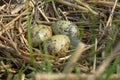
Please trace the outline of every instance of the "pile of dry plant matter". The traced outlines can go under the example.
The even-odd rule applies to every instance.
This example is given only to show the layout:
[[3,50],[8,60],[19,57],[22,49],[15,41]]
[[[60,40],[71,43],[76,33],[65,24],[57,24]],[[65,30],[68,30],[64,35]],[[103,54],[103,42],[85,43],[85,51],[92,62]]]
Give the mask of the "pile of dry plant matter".
[[[119,54],[120,49],[120,45],[119,41],[120,37],[119,31],[120,19],[120,2],[117,0],[27,0],[29,1],[23,0],[0,0],[0,78],[9,80],[16,77],[16,76],[21,70],[21,77],[20,75],[21,80],[26,78],[35,80],[47,80],[51,79],[54,80],[59,80],[64,78],[65,76],[64,72],[65,73],[69,73],[66,79],[67,80],[73,79],[80,80],[78,79],[84,80],[88,78],[89,80],[93,80],[100,75],[105,71],[106,67],[112,64],[111,61],[115,59]],[[67,20],[72,22],[76,24],[78,27],[80,31],[80,40],[84,43],[79,43],[78,47],[73,51],[74,49],[69,51],[74,54],[70,54],[62,58],[57,58],[51,55],[40,53],[39,48],[34,48],[33,46],[33,52],[30,56],[30,51],[28,43],[27,34],[28,18],[30,18],[31,22],[31,26],[39,24],[49,25],[51,26],[55,21],[60,20]],[[32,65],[31,64],[31,55],[34,59],[34,62],[36,65],[43,73],[46,72],[42,65],[46,57],[50,59],[53,74],[54,73],[59,73],[63,72],[62,74],[55,75],[56,74],[51,75],[45,74],[40,74],[35,75],[35,74],[36,70],[36,68]],[[109,78],[112,80],[120,79],[119,75],[113,75]],[[80,71],[81,75],[69,74],[72,73],[76,73],[77,70]],[[31,74],[36,76],[31,77]],[[117,71],[113,73],[116,73],[120,71]],[[40,75],[44,77],[39,77]],[[59,75],[61,76],[60,78]]]

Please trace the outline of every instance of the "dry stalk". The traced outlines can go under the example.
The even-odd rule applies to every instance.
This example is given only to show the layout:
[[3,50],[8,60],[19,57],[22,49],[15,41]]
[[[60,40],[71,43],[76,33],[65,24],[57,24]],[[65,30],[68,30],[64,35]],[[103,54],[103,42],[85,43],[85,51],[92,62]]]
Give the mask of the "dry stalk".
[[78,61],[82,53],[87,50],[91,48],[91,46],[88,46],[81,42],[80,42],[77,47],[76,50],[71,56],[63,71],[64,73],[68,73],[72,72],[74,64]]
[[[2,52],[5,56],[6,54],[6,57],[10,57],[10,58],[14,63],[14,59],[13,61],[12,56],[15,56],[13,57],[18,58],[25,61],[27,63],[31,63],[31,62],[30,58],[25,56],[20,55],[15,51],[17,50],[15,50],[11,47],[1,44],[0,45],[0,51],[2,56]],[[36,62],[35,63],[38,65],[41,65]]]
[[[115,2],[110,1],[106,0],[108,1],[102,0],[90,0],[86,2],[89,3],[93,3],[94,5],[94,3],[98,5],[109,7],[113,7],[114,3]],[[117,6],[115,7],[120,8],[120,3],[119,3],[115,5]]]
[[85,12],[88,12],[88,9],[84,7],[70,3],[70,2],[63,0],[57,0],[55,1],[64,5],[68,6],[81,10]]
[[18,27],[18,30],[21,35],[21,37],[23,40],[26,46],[28,46],[28,42],[27,39],[26,39],[24,34],[21,33],[24,33],[21,27]]
[[21,9],[25,8],[25,4],[21,5],[20,5],[13,10],[12,9],[11,14],[15,14],[19,12]]
[[[43,13],[45,12],[41,10],[41,7],[40,9],[38,5],[37,8],[41,14],[47,22],[50,22],[45,13]],[[32,1],[34,5],[35,5],[35,1]]]
[[[74,74],[66,74],[62,73],[56,74],[43,74],[38,73],[34,74],[31,80],[86,80],[88,76],[89,76],[91,75],[83,74],[78,75]],[[110,80],[119,80],[120,78],[120,74],[113,74],[110,78]],[[102,75],[101,80],[104,80],[104,76],[103,77]],[[91,80],[90,78],[89,80]]]
[[113,13],[114,13],[118,0],[115,0],[115,2],[113,6],[112,10],[109,16],[107,23],[105,27],[105,29],[109,26],[111,25],[109,24],[112,24]]
[[96,12],[91,8],[90,7],[88,4],[86,4],[79,0],[75,0],[78,4],[84,6],[86,8],[92,13],[96,15],[98,15],[98,13]]
[[111,55],[107,57],[105,61],[104,59],[104,61],[93,74],[94,75],[90,75],[88,78],[88,80],[94,80],[104,72],[106,68],[110,63],[111,61],[115,59],[115,56],[116,58],[119,54],[120,56],[120,42],[115,46],[114,50],[109,54]]
[[13,73],[9,73],[6,80],[11,80],[13,77],[14,76]]
[[26,10],[24,11],[18,16],[11,21],[3,27],[6,28],[0,31],[0,36],[6,31],[15,27],[10,25],[15,24],[13,23],[26,13]]
[[55,13],[59,20],[61,18],[56,8],[54,1],[52,1],[52,3],[53,9]]
[[38,73],[34,75],[32,79],[33,80],[85,80],[86,79],[86,75],[84,74],[79,75],[71,74],[60,74],[62,73],[56,74],[40,74]]
[[3,11],[6,6],[7,5],[5,5],[1,6],[0,7],[0,12],[2,9]]
[[[24,4],[20,5],[19,4],[16,8],[11,11],[11,14],[16,14],[17,13],[22,9],[26,7],[26,5]],[[34,7],[34,6],[31,1],[29,1],[29,5],[32,7]]]
[[[41,53],[37,53],[33,52],[32,56],[35,58],[39,58],[40,59],[41,58],[42,59],[46,57],[48,57],[50,59],[54,59],[54,57],[50,55],[48,55]],[[21,49],[19,49],[19,51],[21,54],[22,55],[28,57],[30,57],[30,54],[27,52]]]
[[37,7],[40,12],[47,22],[51,22],[49,20],[43,11],[38,7]]

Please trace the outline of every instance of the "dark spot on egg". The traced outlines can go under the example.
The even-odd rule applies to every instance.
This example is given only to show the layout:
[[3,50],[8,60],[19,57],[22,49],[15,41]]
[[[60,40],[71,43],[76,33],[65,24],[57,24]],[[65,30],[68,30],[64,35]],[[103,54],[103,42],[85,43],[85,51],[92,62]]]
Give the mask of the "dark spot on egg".
[[64,32],[68,32],[68,30],[64,30]]
[[47,49],[50,55],[51,53],[52,55],[52,50],[53,50],[51,46],[49,45],[47,48]]
[[60,27],[59,30],[63,31],[63,29],[64,28]]

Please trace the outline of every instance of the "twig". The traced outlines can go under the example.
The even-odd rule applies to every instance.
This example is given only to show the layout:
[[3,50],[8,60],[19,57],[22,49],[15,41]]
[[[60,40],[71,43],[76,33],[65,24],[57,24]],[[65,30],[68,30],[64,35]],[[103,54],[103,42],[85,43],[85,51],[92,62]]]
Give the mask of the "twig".
[[11,15],[12,14],[18,13],[22,8],[25,8],[25,4],[23,4],[16,7],[16,8],[11,11]]
[[[4,52],[6,52],[11,55],[16,57],[17,58],[22,59],[27,63],[31,63],[31,62],[30,58],[22,55],[16,54],[17,52],[12,48],[8,46],[6,46],[2,44],[0,44],[0,50],[2,55],[2,51],[4,55],[5,54],[6,55]],[[39,67],[40,64],[35,61],[35,62]],[[10,59],[11,59],[11,58],[10,57]]]
[[62,73],[56,74],[38,74],[38,73],[34,75],[32,79],[33,80],[85,80],[86,79],[86,75],[82,74],[81,75],[69,74],[60,74]]
[[65,19],[67,22],[68,20],[66,16],[63,11],[59,8],[58,9],[61,13]]
[[44,13],[39,7],[37,7],[40,12],[47,22],[51,22],[49,20]]
[[7,30],[14,28],[15,27],[10,25],[12,24],[17,20],[23,15],[26,13],[26,10],[24,11],[18,16],[11,21],[3,27],[6,28],[0,31],[0,36]]
[[[12,14],[18,13],[21,9],[25,8],[26,5],[24,4],[20,5],[19,4],[16,8],[11,11],[11,15]],[[31,7],[35,7],[34,6],[30,0],[29,4]]]
[[6,33],[8,36],[10,40],[7,40],[9,39],[2,37],[4,36],[0,36],[0,38],[4,39],[11,43],[12,44],[12,48],[13,46],[15,50],[18,51],[17,48],[17,47],[14,42],[11,36],[5,28],[3,23],[1,21],[1,26],[2,24],[3,28],[6,32]]
[[98,15],[98,13],[94,11],[94,10],[89,7],[90,6],[84,3],[79,0],[75,0],[78,4],[84,6],[86,8],[92,13],[96,15]]
[[106,30],[107,28],[110,24],[112,20],[113,16],[113,14],[115,10],[118,0],[115,0],[115,2],[111,12],[108,19],[107,23],[105,27]]
[[76,49],[76,50],[71,56],[71,57],[65,67],[63,71],[65,73],[70,73],[73,69],[74,64],[78,61],[82,53],[88,49],[92,47],[90,46],[88,46],[81,42],[80,41]]
[[23,40],[26,45],[27,46],[28,46],[28,42],[25,37],[23,33],[22,35],[23,31],[21,28],[21,27],[22,26],[18,27],[18,30],[21,35],[21,36]]
[[[0,68],[1,70],[4,69],[4,70],[7,70],[7,71],[12,72],[11,69],[10,69],[12,66],[11,65],[5,65],[3,61],[0,61],[1,65],[0,67],[2,67]],[[1,69],[1,68],[3,68]],[[14,71],[13,72],[14,72]]]
[[[50,22],[46,15],[45,14],[41,9],[41,7],[40,9],[38,5],[37,8],[40,12],[44,18],[47,22]],[[32,1],[34,5],[35,5],[35,1]]]
[[[83,74],[78,75],[76,74],[66,74],[62,73],[56,74],[43,74],[38,73],[34,74],[31,80],[86,80],[89,75]],[[120,78],[120,74],[113,74],[110,78],[110,80],[119,80]],[[104,80],[104,76],[103,77],[102,75],[101,80]],[[89,80],[90,80],[90,79],[89,78]]]
[[105,71],[106,68],[110,63],[113,59],[115,59],[116,56],[120,55],[120,42],[119,42],[114,49],[110,54],[111,55],[106,58],[106,59],[99,67],[95,72],[94,74],[89,76],[88,79],[89,80],[94,80]]
[[[96,3],[94,4],[99,5],[109,7],[113,7],[114,3],[115,2],[110,1],[106,0],[108,1],[102,0],[104,1],[100,0],[88,0],[87,3]],[[116,8],[120,8],[120,3],[118,3],[117,5],[116,3]]]
[[[35,58],[39,58],[44,59],[42,58],[48,57],[50,59],[54,59],[54,57],[52,56],[40,53],[35,53],[35,52],[31,55]],[[30,57],[30,54],[29,53],[24,51],[25,50],[19,49],[19,51],[21,54],[22,55],[28,57]]]
[[57,11],[54,1],[52,1],[52,3],[53,9],[57,17],[60,19],[60,16],[58,12]]
[[2,5],[4,6],[0,6],[0,11],[4,9],[6,6],[7,5]]
[[16,43],[14,43],[7,38],[3,36],[0,36],[0,39],[7,42],[12,48],[16,49],[15,44]]
[[25,75],[24,72],[21,76],[21,80],[25,80]]
[[88,12],[88,11],[89,10],[84,7],[73,4],[64,0],[55,0],[56,2],[69,6],[83,11]]
[[102,40],[102,38],[106,35],[104,34],[108,34],[108,29],[107,31],[108,25],[109,27],[113,17],[113,13],[116,7],[116,5],[118,1],[119,0],[116,0],[112,9],[111,14],[110,14],[107,22],[105,26],[104,31],[101,36],[98,42]]

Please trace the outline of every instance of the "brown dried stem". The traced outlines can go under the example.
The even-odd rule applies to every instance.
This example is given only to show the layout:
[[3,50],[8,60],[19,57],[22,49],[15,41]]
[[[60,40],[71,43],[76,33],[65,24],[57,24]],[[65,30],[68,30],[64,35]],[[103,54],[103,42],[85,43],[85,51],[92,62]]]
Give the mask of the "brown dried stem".
[[119,44],[115,45],[117,46],[113,48],[115,49],[109,54],[111,55],[107,57],[105,61],[104,59],[104,61],[98,68],[94,73],[94,74],[89,76],[88,79],[89,80],[94,80],[104,72],[106,68],[110,63],[111,61],[115,59],[119,54],[120,56],[120,42],[117,43]]
[[[106,0],[108,1],[102,0],[90,0],[86,2],[89,3],[93,3],[94,5],[94,3],[98,5],[109,7],[113,7],[114,3],[115,2],[111,1]],[[117,3],[116,6],[116,8],[120,8],[120,3]]]
[[[38,73],[34,75],[33,76],[31,80],[86,80],[89,75],[83,74],[78,75],[74,74],[65,74],[61,73],[57,74],[42,74]],[[120,74],[113,74],[110,78],[110,80],[119,80],[120,78]],[[101,80],[104,80],[104,76],[103,77],[102,75]],[[90,78],[89,80],[91,80]]]
[[81,42],[80,42],[77,47],[75,52],[71,55],[71,57],[65,67],[63,71],[64,73],[68,73],[72,72],[74,64],[78,61],[82,53],[87,50],[91,48],[91,46],[88,46]]
[[87,11],[89,10],[84,7],[76,5],[64,0],[56,0],[56,2],[61,3],[61,4],[69,6],[83,11],[85,12],[89,12]]

